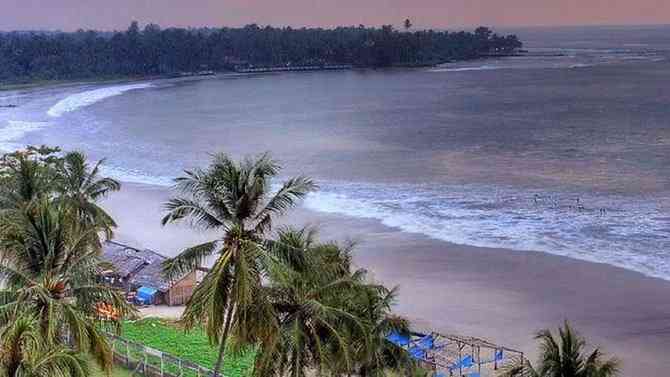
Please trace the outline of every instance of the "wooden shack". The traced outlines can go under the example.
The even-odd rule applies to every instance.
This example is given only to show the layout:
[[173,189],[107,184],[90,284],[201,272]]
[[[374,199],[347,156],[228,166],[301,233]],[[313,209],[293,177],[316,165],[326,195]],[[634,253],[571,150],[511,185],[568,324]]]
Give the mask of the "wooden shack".
[[107,241],[103,246],[103,259],[110,264],[110,269],[103,272],[102,278],[111,285],[121,288],[128,292],[132,292],[144,286],[156,289],[158,293],[153,304],[176,305],[184,305],[190,298],[195,287],[199,282],[199,271],[195,270],[173,281],[166,279],[162,272],[162,265],[168,258],[158,252],[148,249],[139,249],[114,241]]

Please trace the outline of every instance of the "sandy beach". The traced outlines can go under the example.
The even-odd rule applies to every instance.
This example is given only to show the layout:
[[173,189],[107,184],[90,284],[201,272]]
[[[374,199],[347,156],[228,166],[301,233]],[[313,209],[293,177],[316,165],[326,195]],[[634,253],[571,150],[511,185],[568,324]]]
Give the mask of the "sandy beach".
[[[396,311],[408,317],[420,328],[432,328],[438,331],[479,337],[524,351],[533,359],[536,346],[531,336],[537,329],[548,327],[554,328],[567,318],[591,341],[623,360],[623,376],[664,376],[670,365],[667,357],[670,346],[670,282],[604,264],[591,263],[542,253],[454,245],[419,235],[406,233],[381,225],[378,221],[318,213],[298,208],[288,216],[288,222],[298,225],[309,224],[319,227],[322,240],[358,240],[355,256],[356,263],[370,271],[375,278],[389,285],[397,285],[401,288]],[[185,227],[171,226],[164,228],[160,226],[161,204],[170,193],[166,188],[125,183],[122,191],[114,195],[104,203],[120,225],[116,237],[120,241],[158,250],[167,255],[173,255],[186,246],[208,238],[207,234],[198,234]]]

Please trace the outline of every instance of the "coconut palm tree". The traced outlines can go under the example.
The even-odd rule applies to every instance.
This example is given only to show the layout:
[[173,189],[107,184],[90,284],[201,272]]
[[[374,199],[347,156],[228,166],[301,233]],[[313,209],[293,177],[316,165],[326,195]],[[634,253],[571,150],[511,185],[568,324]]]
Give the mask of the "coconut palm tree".
[[[315,228],[306,227],[301,229],[283,228],[278,231],[276,239],[269,241],[268,248],[277,263],[272,264],[263,293],[272,306],[277,335],[269,338],[269,342],[261,342],[255,373],[260,376],[301,376],[315,370],[336,375],[384,376],[392,370],[406,376],[417,369],[406,351],[387,340],[386,336],[392,331],[408,331],[409,323],[403,318],[392,314],[390,308],[394,300],[396,292],[377,284],[369,283],[365,270],[352,270],[351,253],[354,245],[349,244],[342,247],[334,243],[318,243]],[[255,316],[261,321],[267,321],[267,314]],[[266,313],[266,308],[254,309],[254,313]]]
[[[316,370],[318,375],[325,373],[350,373],[352,368],[351,349],[357,341],[367,346],[365,327],[357,317],[347,310],[347,301],[358,288],[357,281],[343,266],[348,266],[349,261],[341,257],[347,254],[335,244],[319,244],[315,242],[315,231],[305,228],[300,230],[286,229],[280,231],[276,241],[270,242],[272,253],[278,262],[270,265],[267,282],[261,293],[272,307],[273,317],[272,322],[276,327],[276,334],[260,344],[260,350],[254,372],[258,376],[303,377]],[[267,321],[266,316],[257,318]],[[250,310],[256,312],[256,307]]]
[[389,371],[393,371],[401,375],[412,375],[417,370],[417,366],[407,351],[388,340],[387,336],[394,331],[404,333],[409,333],[409,323],[406,319],[391,312],[391,307],[395,300],[397,289],[388,289],[380,285],[368,285],[359,291],[355,298],[350,301],[354,313],[365,323],[368,336],[368,342],[367,347],[360,347],[356,353],[356,370],[361,377],[380,377],[387,376]]
[[36,198],[47,196],[53,193],[55,177],[55,171],[54,166],[57,159],[54,154],[60,150],[56,148],[40,147],[41,148],[29,147],[25,150],[6,154],[0,157],[0,212],[5,212],[20,209]]
[[84,224],[93,224],[102,226],[108,238],[112,237],[112,229],[117,226],[112,217],[96,203],[113,192],[120,190],[120,183],[114,179],[100,176],[100,168],[104,160],[99,161],[93,165],[89,165],[85,155],[80,152],[70,152],[65,155],[57,166],[56,190],[60,200],[65,202]]
[[619,367],[619,361],[613,358],[604,360],[604,356],[600,349],[596,348],[590,353],[585,353],[586,341],[566,321],[562,328],[558,329],[557,338],[548,330],[542,330],[537,333],[536,338],[540,343],[540,355],[538,363],[534,366],[528,361],[503,369],[500,376],[511,377],[610,377],[618,375]]
[[68,377],[87,377],[91,375],[87,359],[81,355],[62,345],[51,343],[40,334],[37,320],[29,315],[22,315],[14,321],[8,323],[0,329],[0,377],[49,377],[53,376]]
[[275,217],[283,214],[317,186],[309,179],[304,177],[290,178],[275,193],[271,193],[271,180],[279,174],[280,166],[266,154],[236,162],[224,154],[217,154],[208,168],[185,172],[185,176],[176,180],[176,188],[180,194],[166,203],[167,214],[161,222],[165,224],[187,220],[195,227],[220,232],[220,238],[188,248],[165,264],[165,274],[171,278],[176,278],[200,266],[208,256],[217,255],[215,263],[195,290],[185,309],[182,319],[187,327],[203,323],[210,340],[219,344],[219,354],[214,369],[216,376],[222,368],[226,341],[231,327],[235,323],[238,341],[243,341],[246,335],[242,330],[247,329],[246,308],[254,304],[255,297],[261,289],[261,279],[266,266],[265,258],[267,254],[263,244],[271,229]]
[[[108,371],[111,367],[111,350],[96,322],[96,305],[103,303],[111,305],[121,318],[133,314],[133,310],[125,301],[122,293],[97,282],[96,278],[103,265],[99,257],[100,247],[99,235],[101,228],[81,224],[64,203],[57,203],[45,198],[30,203],[16,216],[2,218],[0,222],[0,281],[4,282],[0,294],[0,326],[8,324],[25,315],[33,315],[41,337],[47,342],[64,345],[69,342],[76,352],[89,353],[102,368]],[[119,321],[110,323],[118,328]]]
[[80,152],[71,152],[61,155],[59,148],[43,147],[29,147],[25,150],[15,152],[3,155],[0,159],[0,213],[9,214],[14,210],[19,210],[34,200],[41,198],[55,198],[67,204],[84,225],[89,224],[101,225],[108,238],[112,237],[112,230],[116,225],[114,221],[96,202],[121,188],[119,182],[107,177],[100,177],[100,168],[104,160],[99,161],[93,166],[89,165],[84,154]]

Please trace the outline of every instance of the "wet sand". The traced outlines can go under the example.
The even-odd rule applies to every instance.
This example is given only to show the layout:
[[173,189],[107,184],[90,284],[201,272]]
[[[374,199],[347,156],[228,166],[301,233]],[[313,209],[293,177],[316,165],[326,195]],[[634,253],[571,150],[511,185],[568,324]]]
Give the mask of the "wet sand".
[[[538,252],[526,252],[455,245],[383,226],[378,221],[317,213],[300,208],[289,215],[291,224],[319,226],[322,239],[342,240],[351,239],[358,241],[355,256],[356,263],[370,271],[375,278],[389,285],[399,285],[400,293],[396,311],[410,318],[420,328],[429,327],[439,331],[481,337],[525,352],[534,360],[536,345],[532,338],[536,330],[547,327],[554,328],[567,319],[595,344],[603,347],[606,352],[617,355],[623,362],[623,376],[665,376],[670,365],[670,282],[604,264],[585,262]],[[126,184],[122,190],[104,203],[119,224],[117,240],[155,249],[172,256],[185,246],[208,239],[208,234],[196,234],[185,226],[160,227],[161,204],[169,194],[166,188]]]

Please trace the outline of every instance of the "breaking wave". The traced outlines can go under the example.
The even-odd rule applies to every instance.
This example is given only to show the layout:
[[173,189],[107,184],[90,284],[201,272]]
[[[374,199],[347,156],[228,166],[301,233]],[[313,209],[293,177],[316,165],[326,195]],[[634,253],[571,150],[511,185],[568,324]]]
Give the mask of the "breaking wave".
[[447,68],[439,68],[429,70],[432,72],[459,72],[478,71],[482,71],[502,69],[505,67],[501,67],[485,65],[483,66],[473,67],[469,67]]
[[73,94],[61,100],[50,108],[47,112],[48,115],[52,117],[59,117],[66,113],[78,110],[83,107],[89,106],[107,98],[120,95],[128,91],[148,88],[153,86],[151,83],[137,83],[139,84],[117,85],[118,86],[105,87]]
[[438,191],[427,187],[413,185],[393,186],[366,184],[342,184],[338,183],[308,196],[305,203],[307,208],[317,211],[378,220],[385,225],[407,232],[422,234],[431,238],[458,244],[543,252],[622,267],[655,277],[670,280],[670,263],[667,253],[670,248],[670,220],[659,203],[642,204],[624,197],[582,197],[576,202],[576,196],[568,194],[552,194],[487,187],[463,186],[446,187]]
[[23,138],[26,134],[40,130],[49,125],[47,122],[38,122],[18,121],[10,120],[4,128],[0,129],[0,151],[5,152],[13,151],[21,148],[22,147],[15,142]]
[[109,176],[124,182],[135,183],[158,186],[168,187],[173,185],[174,181],[173,182],[174,177],[164,176],[155,176],[143,171],[135,169],[131,169],[115,166],[103,165],[101,169],[102,173]]

